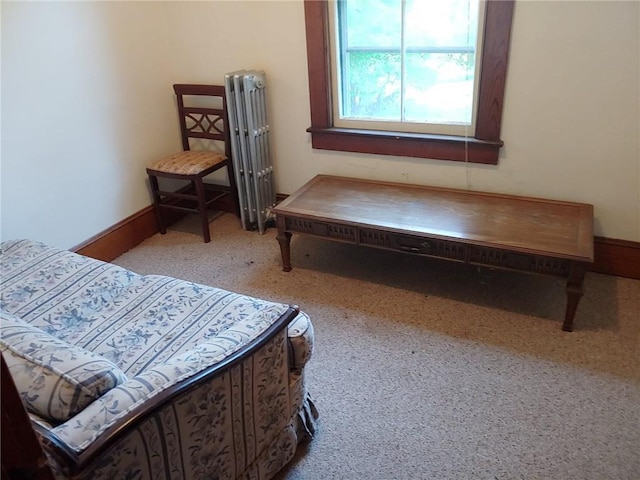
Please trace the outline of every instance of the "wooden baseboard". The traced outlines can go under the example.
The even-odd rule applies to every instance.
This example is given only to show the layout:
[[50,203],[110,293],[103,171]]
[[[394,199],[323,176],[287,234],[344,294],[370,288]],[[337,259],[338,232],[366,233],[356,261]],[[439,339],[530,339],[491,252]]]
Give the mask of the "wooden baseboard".
[[[74,248],[75,252],[105,261],[111,261],[137,245],[158,231],[153,207],[149,206],[79,245]],[[594,237],[594,263],[590,270],[594,272],[637,279],[640,279],[640,242],[636,242],[598,237]],[[214,205],[215,209],[229,212],[233,212],[233,204],[224,198]],[[287,195],[277,194],[277,202],[282,201]]]
[[[150,205],[87,240],[79,245],[75,246],[71,251],[90,257],[109,262],[131,249],[159,231],[153,205]],[[237,214],[233,202],[225,195],[212,204],[212,209]],[[167,212],[164,220],[168,225],[182,218],[185,214],[174,212]]]
[[640,279],[640,242],[635,242],[623,240],[611,239],[603,237],[594,237],[594,263],[591,270],[595,272],[637,279]]
[[158,228],[153,206],[149,206],[126,218],[120,222],[98,234],[72,249],[75,252],[87,256],[108,262],[113,260],[124,253],[137,245],[150,236],[158,232]]

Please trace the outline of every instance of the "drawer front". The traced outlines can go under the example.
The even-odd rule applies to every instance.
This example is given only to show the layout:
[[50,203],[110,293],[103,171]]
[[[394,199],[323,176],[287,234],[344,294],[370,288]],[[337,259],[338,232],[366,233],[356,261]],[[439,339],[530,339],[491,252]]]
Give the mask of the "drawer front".
[[324,222],[294,217],[285,217],[285,229],[288,231],[330,238],[351,243],[356,243],[356,236],[357,228],[350,226]]
[[467,246],[459,243],[437,239],[429,239],[407,235],[391,234],[389,247],[393,249],[405,252],[454,260],[462,261],[466,261],[467,253]]
[[359,244],[361,245],[377,247],[382,248],[390,248],[392,234],[388,232],[370,229],[362,229],[362,227],[359,231]]
[[559,259],[529,254],[519,253],[484,247],[478,247],[472,246],[469,251],[469,262],[482,265],[492,266],[552,275],[566,276],[569,274],[571,263],[569,260]]

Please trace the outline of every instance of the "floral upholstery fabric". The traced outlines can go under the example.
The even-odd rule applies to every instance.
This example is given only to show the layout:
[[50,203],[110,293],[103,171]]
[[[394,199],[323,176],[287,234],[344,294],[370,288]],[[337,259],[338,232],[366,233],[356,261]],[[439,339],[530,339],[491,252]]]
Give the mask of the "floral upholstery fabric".
[[206,340],[219,345],[224,350],[239,348],[285,313],[289,305],[274,303],[169,277],[154,275],[141,276],[120,267],[62,251],[52,255],[49,249],[38,243],[23,243],[12,247],[3,243],[1,308],[60,339],[95,353],[113,362],[130,377],[163,363],[173,357],[189,351]]
[[[164,276],[136,274],[126,269],[30,241],[3,242],[0,264],[2,276],[1,308],[56,338],[100,356],[115,364],[127,378],[61,424],[49,423],[33,416],[33,421],[82,459],[85,451],[96,449],[99,453],[75,466],[61,461],[55,444],[43,433],[44,447],[58,478],[220,478],[271,478],[292,458],[298,443],[313,434],[317,414],[306,389],[303,368],[311,353],[313,331],[307,315],[301,313],[289,324],[263,340],[265,333],[291,310],[289,306]],[[101,443],[124,424],[129,426],[107,449]],[[182,385],[196,378],[194,386],[182,389]],[[232,357],[240,360],[226,363]]]
[[289,324],[288,328],[288,332],[290,343],[290,359],[292,371],[301,372],[304,367],[309,360],[311,356],[313,348],[314,333],[312,324],[308,316],[303,311],[294,321]]
[[225,156],[221,154],[209,151],[184,151],[156,161],[149,165],[148,169],[166,173],[185,175],[196,175],[226,160]]
[[79,347],[70,345],[8,313],[0,310],[1,328],[0,349],[4,356],[19,393],[27,410],[52,421],[65,421],[77,413],[102,395],[127,379],[124,373],[109,361]]

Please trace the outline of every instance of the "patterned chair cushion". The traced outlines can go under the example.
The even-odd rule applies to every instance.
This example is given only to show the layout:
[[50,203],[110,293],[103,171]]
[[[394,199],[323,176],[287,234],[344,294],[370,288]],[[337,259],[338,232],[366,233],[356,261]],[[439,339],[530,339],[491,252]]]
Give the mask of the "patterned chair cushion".
[[185,175],[196,175],[213,166],[225,161],[226,157],[221,154],[209,151],[184,151],[156,161],[147,167],[148,169],[166,173]]
[[25,406],[31,412],[43,418],[56,422],[66,421],[108,391],[127,380],[125,374],[111,362],[98,355],[53,337],[40,329],[5,311],[0,310],[0,318],[2,322],[0,348]]

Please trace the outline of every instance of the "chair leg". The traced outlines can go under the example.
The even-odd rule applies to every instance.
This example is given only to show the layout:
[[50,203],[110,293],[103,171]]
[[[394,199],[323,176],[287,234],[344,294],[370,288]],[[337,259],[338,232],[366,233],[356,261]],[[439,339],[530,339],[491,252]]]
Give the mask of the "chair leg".
[[203,233],[205,243],[210,243],[210,237],[208,217],[205,192],[203,180],[201,177],[194,180],[193,181],[196,193],[198,200],[198,209],[200,214]]
[[151,187],[154,204],[154,208],[156,216],[158,227],[161,234],[166,234],[166,227],[163,220],[160,206],[161,200],[159,193],[159,183],[157,177],[154,175],[149,174],[149,178]]
[[234,169],[231,160],[228,160],[227,166],[227,170],[230,187],[230,194],[232,202],[233,208],[233,212],[238,218],[241,215],[238,194],[236,181]]

